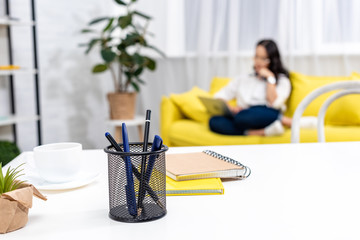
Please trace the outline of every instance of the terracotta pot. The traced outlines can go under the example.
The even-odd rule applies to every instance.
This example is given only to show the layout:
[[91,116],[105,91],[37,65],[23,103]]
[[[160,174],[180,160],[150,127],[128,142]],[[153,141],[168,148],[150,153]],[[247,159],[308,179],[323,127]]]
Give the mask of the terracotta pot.
[[136,96],[137,94],[133,92],[131,93],[108,93],[107,95],[109,103],[110,111],[110,119],[116,120],[117,119],[134,119],[135,113]]

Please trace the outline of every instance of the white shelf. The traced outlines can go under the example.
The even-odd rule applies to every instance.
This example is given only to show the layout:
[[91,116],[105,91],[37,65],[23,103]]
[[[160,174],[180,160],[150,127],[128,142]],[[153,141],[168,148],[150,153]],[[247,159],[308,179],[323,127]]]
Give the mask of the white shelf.
[[36,24],[32,21],[23,21],[13,20],[9,20],[5,18],[0,18],[0,26],[32,26]]
[[122,123],[124,123],[128,126],[137,126],[141,125],[145,123],[145,116],[136,115],[134,119],[115,120],[107,120],[106,122],[109,126],[120,127],[121,127]]
[[36,74],[37,72],[37,70],[35,69],[19,69],[17,70],[0,70],[0,76],[6,76],[18,74]]
[[0,116],[0,126],[6,126],[19,123],[26,122],[36,121],[40,119],[39,116],[17,116],[12,115],[8,116]]

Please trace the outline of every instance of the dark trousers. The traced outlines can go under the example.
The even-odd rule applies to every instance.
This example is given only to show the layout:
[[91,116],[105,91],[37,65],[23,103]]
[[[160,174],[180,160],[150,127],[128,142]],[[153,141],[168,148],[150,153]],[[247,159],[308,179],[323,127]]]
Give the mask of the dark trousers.
[[231,117],[219,116],[215,116],[210,119],[209,122],[210,129],[214,132],[227,135],[245,135],[245,131],[251,129],[262,129],[269,125],[279,118],[280,111],[266,106],[253,106],[249,108],[241,111],[235,115]]

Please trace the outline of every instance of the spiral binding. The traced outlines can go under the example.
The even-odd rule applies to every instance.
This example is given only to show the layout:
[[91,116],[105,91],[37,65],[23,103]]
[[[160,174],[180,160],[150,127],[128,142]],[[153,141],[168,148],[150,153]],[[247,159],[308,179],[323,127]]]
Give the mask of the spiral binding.
[[250,168],[231,158],[220,154],[210,150],[204,150],[203,152],[206,154],[232,164],[239,166],[244,167],[245,171],[243,176],[242,177],[242,178],[246,178],[250,176],[251,172],[251,170]]

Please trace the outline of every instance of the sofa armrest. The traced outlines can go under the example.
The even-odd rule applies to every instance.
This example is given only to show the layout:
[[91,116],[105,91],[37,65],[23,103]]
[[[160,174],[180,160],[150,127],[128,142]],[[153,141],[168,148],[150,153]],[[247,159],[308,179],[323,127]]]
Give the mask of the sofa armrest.
[[175,104],[169,97],[163,96],[161,100],[160,113],[160,133],[163,140],[164,144],[170,146],[170,140],[168,136],[168,133],[171,126],[175,121],[185,118],[186,117],[182,114],[180,110]]

